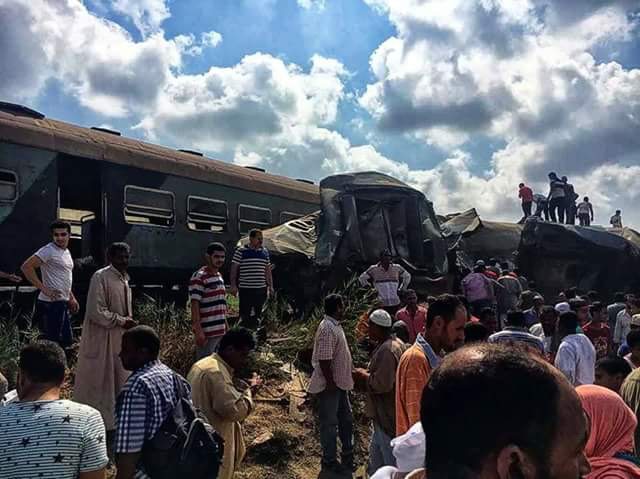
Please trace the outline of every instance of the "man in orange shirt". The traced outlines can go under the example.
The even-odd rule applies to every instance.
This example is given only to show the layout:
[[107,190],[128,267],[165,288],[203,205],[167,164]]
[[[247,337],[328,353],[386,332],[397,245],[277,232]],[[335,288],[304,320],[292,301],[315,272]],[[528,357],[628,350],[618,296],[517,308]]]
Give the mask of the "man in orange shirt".
[[407,432],[411,426],[420,420],[420,406],[422,393],[432,371],[440,362],[439,353],[452,351],[463,345],[464,339],[464,328],[467,318],[466,309],[457,296],[445,294],[440,296],[429,306],[424,331],[416,337],[416,341],[402,356],[398,365],[396,380],[396,435],[401,435]]

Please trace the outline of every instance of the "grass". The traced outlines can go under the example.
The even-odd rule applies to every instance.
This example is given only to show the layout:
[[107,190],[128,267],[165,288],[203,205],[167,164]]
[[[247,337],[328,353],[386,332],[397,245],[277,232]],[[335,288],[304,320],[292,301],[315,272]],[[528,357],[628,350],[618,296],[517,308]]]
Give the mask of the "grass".
[[[270,331],[278,336],[283,336],[289,339],[274,343],[272,350],[274,354],[284,362],[292,362],[299,361],[306,362],[310,359],[309,352],[313,347],[316,329],[324,316],[322,305],[318,305],[312,309],[308,316],[300,321],[291,321],[285,314],[283,305],[278,302],[265,310],[265,324]],[[376,292],[369,288],[362,288],[354,276],[333,292],[341,294],[345,303],[342,325],[353,356],[354,364],[364,364],[368,360],[365,352],[358,348],[355,333],[355,327],[361,315],[367,311],[376,300]]]
[[191,319],[189,311],[183,308],[176,307],[173,303],[162,303],[148,296],[136,303],[134,309],[134,317],[140,323],[151,327],[159,334],[161,345],[160,358],[162,362],[175,371],[186,377],[195,359],[195,343],[191,327]]

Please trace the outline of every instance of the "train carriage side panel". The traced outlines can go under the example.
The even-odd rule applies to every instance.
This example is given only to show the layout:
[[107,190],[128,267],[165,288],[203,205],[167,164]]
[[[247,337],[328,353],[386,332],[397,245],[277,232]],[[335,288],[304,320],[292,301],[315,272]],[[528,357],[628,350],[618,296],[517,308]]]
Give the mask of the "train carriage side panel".
[[0,271],[18,272],[22,262],[40,247],[50,241],[48,226],[55,219],[57,210],[57,156],[55,152],[7,143],[0,143]]
[[103,171],[103,190],[107,197],[107,243],[113,241],[126,241],[134,248],[130,265],[132,280],[146,284],[184,284],[193,270],[203,264],[203,254],[207,244],[213,241],[222,242],[227,248],[227,267],[233,253],[236,241],[252,227],[258,227],[265,221],[264,228],[280,223],[281,213],[305,214],[317,210],[317,205],[282,197],[238,189],[231,185],[221,185],[114,164],[105,164]]

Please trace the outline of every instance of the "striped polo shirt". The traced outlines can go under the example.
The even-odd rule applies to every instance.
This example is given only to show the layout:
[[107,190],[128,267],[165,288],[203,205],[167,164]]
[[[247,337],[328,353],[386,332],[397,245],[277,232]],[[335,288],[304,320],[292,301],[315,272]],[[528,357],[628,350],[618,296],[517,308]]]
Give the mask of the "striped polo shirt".
[[205,266],[200,269],[193,274],[190,281],[189,288],[190,299],[199,302],[200,320],[201,326],[206,338],[217,337],[224,335],[226,331],[226,314],[227,310],[226,299],[226,292],[223,278],[219,272],[214,274]]
[[541,339],[528,332],[526,328],[514,327],[507,327],[503,330],[492,334],[488,339],[488,343],[496,343],[516,345],[523,345],[534,349],[544,356],[544,344]]
[[231,263],[239,264],[239,288],[256,289],[267,287],[265,275],[266,269],[270,264],[270,259],[268,250],[264,248],[254,249],[247,245],[236,250]]

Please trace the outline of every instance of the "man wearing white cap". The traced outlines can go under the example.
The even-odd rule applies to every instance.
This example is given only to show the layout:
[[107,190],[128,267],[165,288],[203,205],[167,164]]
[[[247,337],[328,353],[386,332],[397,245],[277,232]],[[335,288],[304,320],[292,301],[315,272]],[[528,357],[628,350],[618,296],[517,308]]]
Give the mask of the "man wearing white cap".
[[369,339],[377,345],[372,354],[368,370],[358,368],[354,372],[354,376],[366,385],[367,394],[366,413],[372,420],[373,431],[370,446],[368,471],[370,475],[383,466],[395,466],[395,461],[391,441],[395,435],[395,390],[396,370],[401,356],[407,347],[404,343],[392,335],[392,318],[385,310],[379,309],[372,312],[369,317]]

